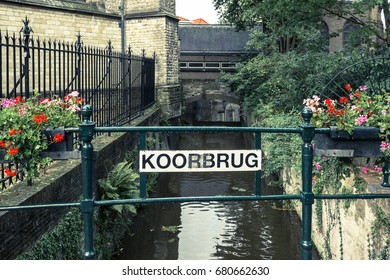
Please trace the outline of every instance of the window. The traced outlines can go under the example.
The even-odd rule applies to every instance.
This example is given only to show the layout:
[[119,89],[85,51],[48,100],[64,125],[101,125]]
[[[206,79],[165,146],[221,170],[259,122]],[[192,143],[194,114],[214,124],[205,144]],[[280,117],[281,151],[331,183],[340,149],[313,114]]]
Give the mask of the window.
[[327,23],[326,22],[322,22],[322,26],[321,33],[323,41],[323,49],[325,53],[329,53],[329,28]]
[[348,19],[345,23],[343,29],[343,46],[344,48],[351,47],[355,47],[361,45],[362,41],[361,37],[354,34],[359,28],[359,26],[355,23],[354,23],[352,19]]
[[188,68],[203,68],[203,62],[189,62],[188,64]]
[[220,64],[217,62],[206,62],[205,65],[206,68],[220,68]]
[[231,68],[229,69],[235,68],[236,64],[234,62],[230,62],[228,63],[223,63],[221,64],[221,68]]

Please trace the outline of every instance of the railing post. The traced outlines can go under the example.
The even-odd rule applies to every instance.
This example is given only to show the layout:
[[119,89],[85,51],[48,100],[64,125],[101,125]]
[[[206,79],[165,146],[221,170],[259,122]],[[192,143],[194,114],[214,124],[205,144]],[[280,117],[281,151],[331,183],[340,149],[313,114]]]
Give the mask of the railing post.
[[82,47],[81,36],[80,31],[77,36],[76,34],[77,40],[75,45],[76,47],[76,54],[77,52],[76,59],[76,70],[75,68],[77,79],[77,89],[80,93],[82,92],[81,85],[81,51]]
[[[261,179],[262,175],[261,170],[257,170],[255,174],[255,195],[261,195],[262,191],[262,184]],[[261,132],[256,132],[255,135],[255,149],[257,150],[261,150]]]
[[307,107],[302,110],[302,115],[304,122],[301,126],[303,143],[302,148],[302,189],[301,193],[302,211],[302,238],[300,242],[301,250],[301,259],[306,260],[312,260],[312,248],[313,246],[311,238],[312,224],[312,206],[314,203],[314,195],[312,191],[312,177],[313,155],[313,148],[311,142],[313,140],[315,132],[315,126],[309,123],[313,113],[311,110]]
[[[140,198],[146,198],[147,194],[147,180],[146,173],[140,173]],[[147,147],[146,132],[142,132],[141,131],[140,136],[139,150],[142,151],[146,150]]]
[[23,32],[24,44],[24,65],[23,69],[24,73],[23,74],[25,78],[25,97],[28,98],[30,97],[29,83],[29,66],[30,52],[29,48],[30,38],[30,33],[33,32],[32,28],[29,26],[30,20],[28,20],[27,15],[25,20],[22,20],[24,24],[24,27],[19,32]]
[[91,142],[93,138],[95,123],[90,120],[92,113],[92,109],[90,105],[84,105],[81,112],[83,120],[79,125],[79,137],[83,143],[81,148],[82,166],[83,199],[80,205],[80,207],[84,217],[84,237],[85,259],[94,259],[95,253],[93,246],[93,226],[94,204],[92,180],[93,172],[93,146]]
[[127,96],[128,100],[127,104],[124,105],[127,106],[128,106],[129,118],[129,124],[131,123],[132,109],[132,80],[131,76],[132,72],[131,70],[132,64],[132,53],[130,45],[129,45],[127,53],[128,53],[128,94]]
[[382,182],[381,186],[386,188],[390,188],[389,179],[389,173],[390,175],[389,168],[389,159],[390,161],[389,157],[386,156],[385,158],[385,162],[383,170],[383,184]]
[[142,53],[141,70],[141,112],[143,116],[143,113],[145,105],[145,69],[145,51],[143,48]]

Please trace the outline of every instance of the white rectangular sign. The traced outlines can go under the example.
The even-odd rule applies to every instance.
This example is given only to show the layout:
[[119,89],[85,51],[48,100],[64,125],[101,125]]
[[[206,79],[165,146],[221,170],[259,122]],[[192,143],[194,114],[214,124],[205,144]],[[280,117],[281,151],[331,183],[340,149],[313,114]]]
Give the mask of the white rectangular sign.
[[140,172],[146,173],[151,172],[205,172],[228,171],[254,171],[261,170],[261,150],[180,150],[175,151],[140,151]]

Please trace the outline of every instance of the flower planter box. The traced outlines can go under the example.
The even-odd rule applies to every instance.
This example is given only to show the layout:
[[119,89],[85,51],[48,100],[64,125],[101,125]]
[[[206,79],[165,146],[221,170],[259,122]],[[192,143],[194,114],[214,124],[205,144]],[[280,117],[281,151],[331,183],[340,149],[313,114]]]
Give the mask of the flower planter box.
[[341,131],[334,127],[330,127],[330,134],[316,134],[314,138],[314,154],[318,156],[337,157],[384,157],[384,154],[380,150],[381,139],[379,135],[379,128],[371,127],[356,127],[353,131],[352,135],[345,131]]
[[[73,134],[69,132],[65,132],[64,127],[52,128],[48,127],[44,132],[49,142],[51,142],[46,150],[42,152],[42,157],[49,157],[55,160],[60,160],[80,158],[80,151],[74,151],[74,143]],[[57,143],[53,142],[54,134],[64,134],[64,140]]]

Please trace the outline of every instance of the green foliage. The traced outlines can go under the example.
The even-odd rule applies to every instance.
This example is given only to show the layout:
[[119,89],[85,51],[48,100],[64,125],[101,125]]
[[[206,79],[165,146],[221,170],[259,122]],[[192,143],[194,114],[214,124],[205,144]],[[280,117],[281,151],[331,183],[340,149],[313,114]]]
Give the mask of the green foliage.
[[162,225],[161,230],[161,231],[165,232],[176,233],[178,231],[178,227],[176,226],[166,226]]
[[[265,155],[263,167],[263,175],[268,176],[272,174],[278,174],[284,168],[291,167],[295,160],[293,159],[300,158],[301,148],[300,149],[301,142],[300,137],[296,135],[284,134],[273,134],[267,133],[262,136],[262,149]],[[269,105],[265,105],[261,106],[258,106],[257,110],[253,112],[253,118],[257,121],[253,124],[256,126],[269,127],[297,127],[299,122],[297,116],[298,112],[282,113],[278,113]]]
[[368,252],[370,260],[376,259],[385,260],[390,260],[390,217],[380,206],[376,205],[375,210],[375,215],[376,219],[373,222],[371,226],[371,231],[368,237]]
[[[118,163],[114,168],[108,175],[108,177],[103,179],[99,180],[99,184],[101,191],[101,198],[105,200],[111,200],[131,198],[136,198],[139,196],[138,185],[139,175],[133,170],[131,162],[125,162]],[[135,216],[136,212],[136,207],[133,205],[122,204],[112,206],[112,209],[120,213],[124,211],[128,211]]]
[[[263,46],[262,50],[270,50],[286,53],[295,49],[302,51],[317,49],[321,49],[320,31],[323,23],[323,16],[330,16],[335,19],[349,19],[355,26],[353,34],[353,38],[349,38],[352,42],[356,37],[359,44],[363,43],[369,47],[375,46],[378,42],[384,45],[388,43],[387,34],[383,34],[382,29],[378,27],[378,23],[376,18],[367,17],[367,14],[370,10],[379,5],[385,10],[385,18],[388,18],[389,5],[387,1],[383,0],[372,0],[350,1],[327,0],[298,0],[294,1],[286,0],[281,0],[277,1],[271,0],[214,0],[213,3],[219,9],[220,13],[224,20],[235,25],[241,29],[259,24],[263,24],[264,34],[262,37]],[[339,34],[331,34],[331,36],[336,36]]]
[[272,106],[277,111],[289,112],[295,108],[302,108],[302,101],[312,93],[315,88],[320,87],[332,76],[337,72],[347,59],[340,54],[306,53],[291,52],[287,54],[275,54],[271,56],[267,56],[259,55],[251,59],[244,64],[240,65],[237,72],[233,74],[227,74],[222,77],[222,81],[226,83],[244,100],[249,104],[253,104],[259,107],[265,104]]
[[52,231],[45,234],[36,242],[32,249],[18,256],[17,259],[22,260],[56,260],[60,259],[67,260],[79,260],[83,259],[83,250],[82,238],[83,223],[80,211],[77,209],[72,209],[59,223]]

